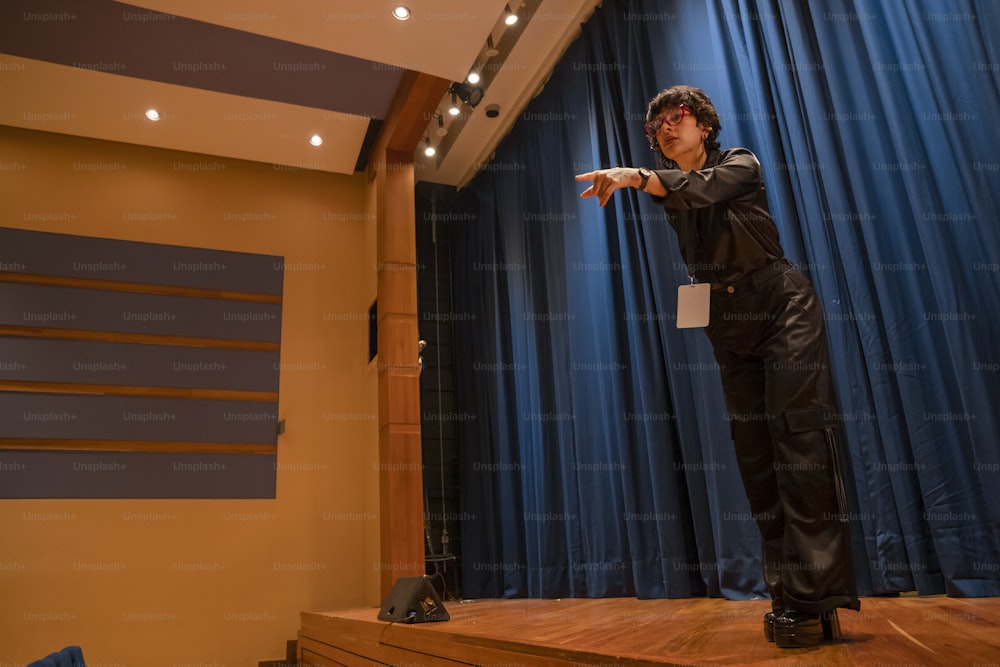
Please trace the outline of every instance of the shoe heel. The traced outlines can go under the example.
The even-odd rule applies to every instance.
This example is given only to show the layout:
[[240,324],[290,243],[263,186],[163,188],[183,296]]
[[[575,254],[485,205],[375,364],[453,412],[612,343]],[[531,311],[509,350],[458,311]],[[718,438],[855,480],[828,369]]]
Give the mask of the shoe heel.
[[841,630],[836,610],[835,609],[826,614],[824,614],[821,620],[822,624],[823,634],[825,640],[836,640],[841,638]]
[[771,642],[775,642],[774,633],[774,622],[775,616],[774,612],[767,612],[763,618],[763,628],[766,641]]
[[776,628],[774,634],[775,646],[779,648],[807,648],[816,646],[822,643],[823,639],[822,635],[796,631],[796,629],[790,628]]
[[809,614],[794,612],[786,613],[775,619],[773,632],[776,648],[804,648],[816,646],[824,641],[825,621],[823,617]]

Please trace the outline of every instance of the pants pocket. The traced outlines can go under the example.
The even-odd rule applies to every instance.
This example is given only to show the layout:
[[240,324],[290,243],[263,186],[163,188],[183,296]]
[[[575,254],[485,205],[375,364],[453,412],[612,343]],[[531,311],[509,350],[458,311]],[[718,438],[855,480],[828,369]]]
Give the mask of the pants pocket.
[[848,513],[838,437],[839,422],[835,407],[823,405],[786,410],[784,415],[786,428],[790,434],[798,434],[813,431],[821,432],[826,446],[828,459],[835,487],[837,502],[842,521],[847,521]]

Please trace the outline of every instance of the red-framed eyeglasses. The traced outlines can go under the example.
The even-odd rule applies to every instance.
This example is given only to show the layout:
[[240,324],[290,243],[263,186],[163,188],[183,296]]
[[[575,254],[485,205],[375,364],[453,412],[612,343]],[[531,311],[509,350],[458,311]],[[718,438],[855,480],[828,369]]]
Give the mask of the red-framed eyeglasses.
[[656,137],[664,124],[673,127],[679,125],[683,120],[686,115],[693,115],[692,109],[682,104],[659,116],[645,124],[644,128],[647,135],[651,137]]

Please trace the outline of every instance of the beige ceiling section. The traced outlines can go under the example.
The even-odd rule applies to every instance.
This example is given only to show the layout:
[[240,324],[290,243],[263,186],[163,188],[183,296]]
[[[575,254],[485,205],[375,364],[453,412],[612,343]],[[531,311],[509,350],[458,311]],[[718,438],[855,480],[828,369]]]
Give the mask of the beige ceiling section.
[[[497,73],[477,108],[469,112],[460,133],[443,158],[438,160],[417,154],[418,177],[422,180],[463,187],[491,157],[497,145],[519,119],[528,103],[538,94],[554,67],[569,45],[580,34],[580,27],[592,14],[600,0],[544,0],[533,15],[506,60],[498,66]],[[486,117],[486,108],[492,104],[500,105],[500,114],[495,118]],[[434,121],[429,124],[428,135],[434,137]]]
[[[506,5],[521,14],[523,23],[512,49],[504,51],[504,62],[489,61],[498,68],[477,108],[466,107],[462,123],[442,129],[437,123],[437,111],[416,120],[426,126],[425,137],[441,149],[435,158],[426,158],[420,149],[415,156],[417,179],[462,187],[491,156],[498,142],[509,132],[600,0],[379,0],[140,0],[127,4],[338,53],[460,82],[485,51],[487,37],[500,38]],[[65,66],[0,54],[0,124],[40,130],[346,174],[354,173],[370,122],[366,117],[150,81],[127,75],[125,71],[99,71]],[[413,15],[405,23],[392,18],[391,9],[398,4],[408,5]],[[149,122],[143,115],[148,107],[157,107],[165,118],[158,123]],[[187,46],[179,43],[155,47],[182,56]],[[322,135],[324,143],[318,148],[308,144],[311,134]],[[496,105],[501,109],[495,118],[486,117],[486,107]],[[347,85],[331,70],[329,86]],[[446,129],[447,138],[435,133]]]
[[[160,83],[0,54],[0,88],[8,102],[0,105],[0,124],[32,129],[345,174],[352,174],[370,120],[359,116]],[[163,118],[156,123],[147,119],[144,112],[151,107],[158,109]],[[314,133],[324,138],[321,146],[315,148],[308,141]]]
[[[270,0],[141,0],[129,3],[152,10],[255,33],[394,66],[430,74],[449,80],[463,80],[506,4],[506,0],[322,0],[287,0],[281,3]],[[412,14],[407,21],[395,20],[391,14],[392,7],[402,4],[408,7]]]

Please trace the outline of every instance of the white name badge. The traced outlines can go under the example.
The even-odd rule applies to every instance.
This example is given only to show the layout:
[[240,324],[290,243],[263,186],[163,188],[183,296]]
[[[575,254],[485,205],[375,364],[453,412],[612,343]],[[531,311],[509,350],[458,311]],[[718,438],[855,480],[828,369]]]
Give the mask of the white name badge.
[[709,322],[711,285],[707,283],[694,283],[678,286],[676,328],[694,328],[705,327]]

